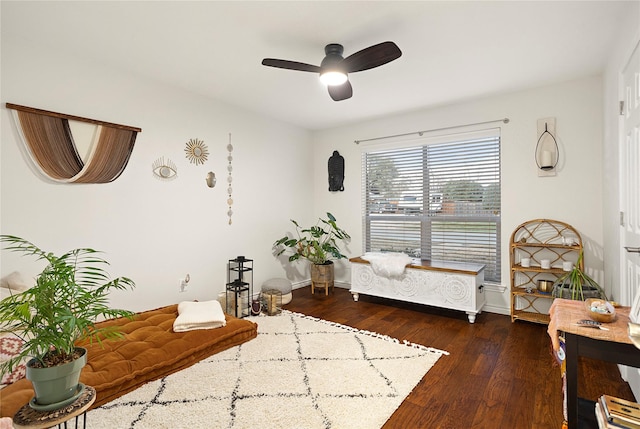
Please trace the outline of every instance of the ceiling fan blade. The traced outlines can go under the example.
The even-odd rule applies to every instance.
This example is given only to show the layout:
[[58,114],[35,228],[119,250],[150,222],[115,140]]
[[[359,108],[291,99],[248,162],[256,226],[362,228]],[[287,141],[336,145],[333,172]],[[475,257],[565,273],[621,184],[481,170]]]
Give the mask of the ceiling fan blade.
[[343,69],[348,73],[363,71],[383,65],[392,61],[398,58],[403,54],[395,43],[387,41],[364,49],[353,54],[344,59],[342,63]]
[[335,101],[339,101],[347,99],[352,97],[353,93],[352,87],[348,79],[344,84],[340,85],[328,86],[328,91],[331,97]]
[[262,65],[279,68],[299,71],[312,72],[320,73],[321,69],[320,67],[304,63],[286,60],[268,58],[262,59]]

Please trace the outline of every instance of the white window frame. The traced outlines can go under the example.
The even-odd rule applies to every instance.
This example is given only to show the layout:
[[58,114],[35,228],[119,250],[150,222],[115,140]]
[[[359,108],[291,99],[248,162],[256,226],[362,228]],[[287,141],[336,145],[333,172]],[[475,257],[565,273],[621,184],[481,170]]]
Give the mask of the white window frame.
[[[500,191],[501,176],[500,141],[500,128],[491,128],[436,135],[363,145],[362,150],[362,185],[363,247],[366,251],[402,251],[416,257],[438,260],[451,260],[486,264],[485,277],[490,282],[501,283],[501,252],[500,246],[501,214]],[[424,174],[429,166],[434,167],[428,161],[407,167],[408,175],[414,173],[422,166],[419,190],[408,178],[403,185],[395,182],[404,180],[401,173],[394,170],[395,177],[390,189],[383,192],[371,190],[367,182],[367,156],[374,154],[391,157],[396,156],[394,165],[400,165],[400,153],[420,148],[423,153],[433,153],[434,145],[479,141],[487,141],[495,138],[497,145],[491,152],[496,165],[486,178],[479,179],[475,177],[473,181],[482,182],[485,192],[489,183],[497,184],[497,202],[492,202],[494,210],[479,209],[478,202],[465,205],[458,201],[453,212],[449,209],[444,214],[442,208],[442,194],[430,188],[429,179],[433,174]],[[477,232],[470,233],[473,228],[468,228],[466,233],[455,231],[447,233],[443,225],[451,225],[455,222],[465,222],[467,226],[477,223],[474,227],[487,226],[492,230],[481,238],[483,255],[474,256],[472,246],[467,245],[467,239],[477,237]],[[434,235],[439,234],[433,225],[441,225],[439,236],[451,240],[455,239],[458,246],[443,244],[438,251],[434,251]],[[384,241],[385,234],[378,234],[373,238],[377,245],[372,248],[370,233],[376,225],[382,225],[378,231],[385,231],[383,223],[387,223],[388,243]],[[394,244],[402,247],[402,238],[396,238],[395,233],[407,234],[407,242],[416,243],[418,248],[394,248]],[[390,203],[389,198],[379,196],[385,193],[398,195],[398,191],[405,195]],[[459,169],[453,173],[456,180],[464,179],[466,172]],[[452,249],[464,247],[470,251],[464,254],[457,254]],[[394,230],[393,223],[407,222],[404,228]],[[475,174],[471,167],[468,174]],[[411,194],[408,202],[406,193]]]

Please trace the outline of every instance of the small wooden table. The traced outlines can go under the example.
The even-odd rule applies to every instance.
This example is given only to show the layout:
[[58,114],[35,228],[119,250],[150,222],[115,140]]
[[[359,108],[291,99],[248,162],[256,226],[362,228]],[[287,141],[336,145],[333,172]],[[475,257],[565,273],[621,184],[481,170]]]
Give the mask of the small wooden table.
[[584,302],[556,298],[550,309],[550,320],[548,331],[555,353],[560,349],[559,332],[564,332],[566,355],[566,391],[567,421],[569,429],[575,429],[579,427],[578,368],[578,358],[581,356],[640,368],[640,350],[634,346],[628,336],[628,328],[630,307],[616,307],[616,319],[611,323],[602,324],[608,331],[576,325],[577,321],[589,318]]
[[76,417],[75,428],[78,428],[78,417],[84,414],[83,421],[83,427],[86,428],[86,412],[95,401],[96,397],[96,392],[94,388],[90,386],[85,386],[85,390],[73,403],[61,408],[49,411],[37,411],[27,404],[20,408],[13,418],[14,427],[18,429],[43,429],[50,428],[56,425],[60,428],[62,427],[67,428],[67,422]]

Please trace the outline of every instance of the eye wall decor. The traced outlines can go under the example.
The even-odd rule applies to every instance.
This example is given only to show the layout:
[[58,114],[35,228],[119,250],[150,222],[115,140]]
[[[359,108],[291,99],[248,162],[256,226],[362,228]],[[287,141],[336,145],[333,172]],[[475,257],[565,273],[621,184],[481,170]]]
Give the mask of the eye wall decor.
[[170,159],[166,159],[162,157],[154,161],[152,165],[152,171],[155,177],[161,180],[173,180],[177,178],[177,168],[175,164]]
[[186,157],[191,163],[196,165],[203,164],[207,159],[209,154],[207,146],[205,145],[203,140],[195,139],[191,139],[186,143],[185,154],[186,152]]

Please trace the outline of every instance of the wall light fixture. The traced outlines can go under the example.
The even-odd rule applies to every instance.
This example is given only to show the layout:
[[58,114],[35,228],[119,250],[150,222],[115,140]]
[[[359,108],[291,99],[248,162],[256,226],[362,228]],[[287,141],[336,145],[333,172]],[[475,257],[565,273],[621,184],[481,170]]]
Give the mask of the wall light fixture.
[[537,129],[538,138],[535,153],[535,159],[539,176],[554,176],[556,173],[556,169],[559,159],[559,150],[557,141],[555,135],[555,118],[546,118],[538,120]]

